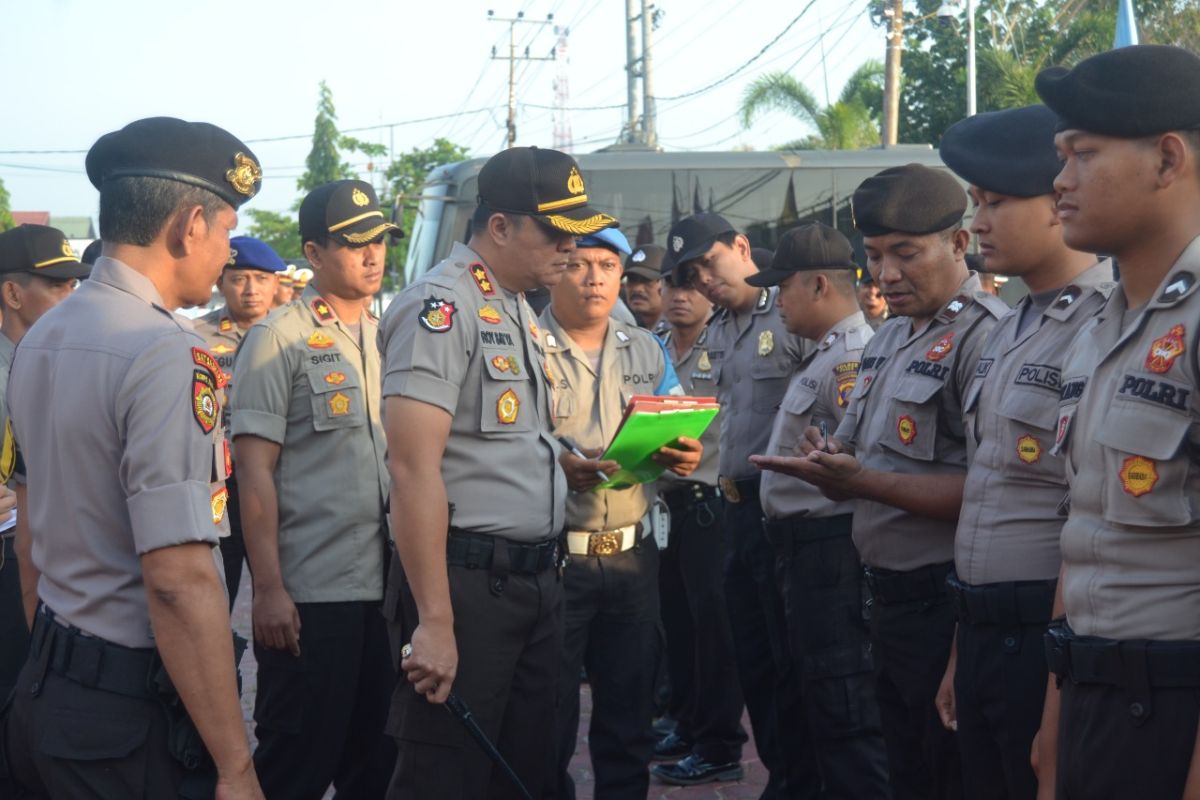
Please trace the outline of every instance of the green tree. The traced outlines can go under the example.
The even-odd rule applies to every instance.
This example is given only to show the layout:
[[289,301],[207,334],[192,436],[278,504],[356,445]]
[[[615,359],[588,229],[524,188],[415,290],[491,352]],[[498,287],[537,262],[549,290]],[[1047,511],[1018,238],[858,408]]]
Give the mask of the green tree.
[[877,145],[880,141],[879,117],[882,106],[883,66],[877,61],[869,60],[860,66],[847,82],[837,101],[824,107],[819,106],[812,94],[803,84],[787,73],[777,72],[764,74],[749,84],[744,91],[740,107],[742,125],[748,128],[756,116],[767,111],[783,111],[814,127],[817,132],[802,139],[782,145],[777,149],[855,149]]
[[269,245],[287,262],[303,266],[305,261],[302,251],[297,221],[293,214],[283,213],[262,209],[245,209],[253,221],[248,230],[249,235],[259,239]]
[[333,181],[359,178],[358,174],[351,165],[343,160],[342,151],[360,152],[372,158],[386,156],[387,150],[384,145],[365,142],[356,138],[340,134],[336,126],[337,117],[332,92],[324,80],[319,83],[319,96],[311,148],[305,162],[306,170],[297,181],[298,189],[304,194],[322,185]]
[[0,232],[13,228],[16,224],[12,216],[10,206],[10,196],[4,185],[3,179],[0,179]]

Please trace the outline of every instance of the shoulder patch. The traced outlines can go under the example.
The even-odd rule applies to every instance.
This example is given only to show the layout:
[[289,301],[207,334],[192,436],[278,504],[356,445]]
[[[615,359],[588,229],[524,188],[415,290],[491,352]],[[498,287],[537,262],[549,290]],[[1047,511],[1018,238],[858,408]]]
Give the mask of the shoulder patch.
[[452,317],[456,310],[455,305],[451,302],[431,296],[424,300],[422,310],[418,316],[421,326],[434,333],[442,333],[450,331],[453,325]]
[[205,349],[197,347],[191,347],[193,362],[197,365],[209,371],[214,379],[217,388],[224,388],[227,384],[229,379],[222,369],[214,356]]
[[211,433],[217,422],[219,407],[215,392],[217,387],[213,375],[202,369],[194,369],[193,374],[192,401],[193,414],[202,431],[206,434]]
[[836,365],[833,369],[836,381],[838,407],[845,407],[848,403],[856,383],[860,366],[860,361],[848,361]]

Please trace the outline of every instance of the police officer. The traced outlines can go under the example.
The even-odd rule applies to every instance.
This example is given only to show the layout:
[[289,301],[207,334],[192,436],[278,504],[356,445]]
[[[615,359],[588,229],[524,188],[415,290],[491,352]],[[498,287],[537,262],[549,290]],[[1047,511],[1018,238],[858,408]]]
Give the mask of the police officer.
[[[0,234],[0,308],[3,312],[0,328],[0,431],[6,427],[8,418],[3,402],[16,345],[37,319],[68,296],[89,269],[80,263],[62,232],[47,226],[26,224]],[[13,522],[10,511],[16,497],[6,488],[0,490],[0,642],[0,696],[8,697],[27,654],[29,627],[36,602],[35,581],[27,580],[29,608],[27,615],[22,596],[19,569],[29,570],[28,524],[23,520]],[[20,528],[20,547],[22,558],[17,558],[17,524]]]
[[[636,394],[684,394],[660,344],[645,330],[609,319],[621,287],[622,258],[630,249],[624,235],[612,228],[578,239],[562,280],[551,289],[551,304],[539,319],[546,366],[553,378],[554,433],[575,445],[588,459],[564,452],[561,460],[570,489],[566,509],[566,543],[570,558],[564,572],[565,602],[564,643],[558,706],[559,798],[574,798],[574,784],[568,772],[579,725],[579,686],[575,676],[585,667],[591,685],[593,704],[588,740],[598,798],[645,798],[654,743],[650,726],[659,639],[658,554],[650,512],[654,483],[599,490],[598,470],[610,474],[621,468],[617,462],[595,460],[618,431],[627,399]],[[696,440],[680,439],[676,447],[663,447],[655,458],[681,476],[688,476],[700,462],[701,444]]]
[[955,737],[941,725],[933,703],[953,637],[955,618],[946,594],[946,578],[952,567],[954,533],[966,468],[965,432],[962,421],[963,399],[986,335],[1008,307],[982,289],[977,275],[968,270],[963,259],[970,234],[960,227],[967,199],[960,185],[947,173],[912,164],[887,169],[861,183],[852,198],[856,225],[863,234],[868,266],[896,316],[888,320],[866,346],[852,399],[833,440],[825,440],[814,426],[806,430],[805,455],[775,466],[810,481],[837,497],[856,497],[852,536],[866,569],[873,602],[870,623],[877,693],[888,751],[890,784],[897,799],[962,796],[962,780]]
[[757,273],[748,239],[719,214],[703,213],[685,218],[672,227],[667,244],[680,279],[692,274],[697,285],[722,311],[710,322],[707,351],[722,408],[719,463],[720,485],[725,501],[723,528],[729,532],[730,544],[725,573],[725,589],[741,684],[759,754],[771,775],[766,798],[786,791],[794,795],[819,785],[794,682],[789,677],[785,622],[776,574],[774,553],[762,530],[758,473],[748,456],[765,451],[771,425],[790,378],[812,345],[786,331],[775,304],[776,289],[750,287],[744,280]]
[[878,286],[875,282],[869,270],[863,270],[859,280],[858,291],[858,301],[868,323],[875,331],[888,318],[889,314],[888,306]]
[[[745,774],[740,761],[746,734],[740,723],[743,706],[722,579],[727,537],[721,525],[722,502],[717,484],[717,461],[720,422],[719,413],[700,438],[704,454],[695,472],[685,480],[666,472],[659,484],[659,496],[669,507],[671,527],[666,548],[660,554],[659,593],[670,683],[669,715],[677,725],[655,745],[655,758],[677,762],[652,766],[651,772],[665,783],[699,783],[711,780],[738,780]],[[665,257],[662,261],[665,319],[669,326],[662,339],[682,386],[690,396],[713,397],[717,393],[706,343],[713,304],[690,283],[675,283],[673,261]]]
[[1200,759],[1196,754],[1200,675],[1200,520],[1195,499],[1200,491],[1197,340],[1200,323],[1200,58],[1180,48],[1143,45],[1109,51],[1080,62],[1073,69],[1053,68],[1038,74],[1038,94],[1059,117],[1056,145],[1064,167],[1055,180],[1065,243],[1076,249],[1113,254],[1120,266],[1120,282],[1102,311],[1081,329],[1065,360],[1056,437],[1065,459],[1071,506],[1061,534],[1062,558],[1058,609],[1066,618],[1051,631],[1050,665],[1059,686],[1051,681],[1040,739],[1040,791],[1063,797],[1193,797],[1200,788]]
[[655,244],[646,244],[640,246],[627,256],[625,264],[623,296],[626,304],[637,320],[639,326],[659,334],[665,332],[663,287],[661,267],[665,249]]
[[[206,339],[209,349],[226,375],[231,377],[236,352],[246,330],[270,312],[280,274],[287,266],[269,245],[253,237],[241,236],[230,239],[230,258],[216,284],[226,303],[198,319],[195,324],[197,332]],[[241,521],[239,494],[235,477],[232,471],[226,483],[229,494],[227,512],[231,534],[220,543],[231,609],[235,603],[240,583],[245,550]],[[227,436],[230,419],[227,393],[232,388],[228,385],[219,395],[225,412],[222,420]]]
[[398,682],[388,727],[399,743],[399,755],[388,797],[493,798],[521,796],[441,705],[453,688],[534,797],[544,797],[554,786],[554,711],[562,644],[562,585],[558,576],[567,482],[557,460],[561,449],[551,434],[550,380],[541,354],[542,334],[521,292],[560,281],[577,237],[598,232],[616,221],[588,204],[586,185],[573,158],[558,151],[517,147],[498,154],[483,165],[469,243],[455,245],[448,258],[408,287],[385,312],[381,333],[393,527],[398,557],[389,581],[387,614],[393,619],[393,646],[411,642],[411,653],[400,662],[408,680]]
[[383,218],[373,188],[364,181],[342,180],[317,187],[304,198],[300,210],[300,237],[316,277],[296,301],[247,331],[234,366],[231,428],[236,450],[247,556],[253,578],[255,653],[258,663],[256,764],[267,796],[283,798],[321,797],[330,784],[351,796],[379,797],[385,790],[395,760],[392,742],[383,734],[387,700],[396,682],[381,611],[387,534],[384,511],[388,490],[384,460],[385,444],[379,408],[380,360],[376,344],[377,321],[363,310],[362,298],[379,290],[384,270],[385,236],[396,228]]
[[[851,537],[852,501],[831,501],[812,485],[772,471],[763,473],[760,490],[766,533],[779,553],[791,669],[799,680],[803,707],[826,798],[889,798],[887,759],[872,682],[872,662],[864,609],[863,572]],[[818,342],[816,351],[792,378],[775,420],[765,455],[794,456],[808,426],[820,423],[834,430],[843,417],[858,376],[863,348],[874,334],[857,305],[852,246],[841,233],[819,222],[792,229],[781,238],[771,268],[747,279],[750,286],[780,286],[776,301],[789,332]],[[750,460],[761,466],[770,462],[756,455]]]
[[211,784],[195,794],[181,787],[202,755],[188,729],[198,732],[217,770],[216,798],[261,797],[238,702],[229,618],[215,546],[225,527],[222,446],[217,391],[220,370],[191,325],[171,309],[205,303],[228,254],[228,232],[238,224],[235,209],[259,191],[262,173],[253,154],[241,141],[214,125],[151,117],[99,138],[86,157],[87,176],[100,191],[100,228],[105,247],[84,287],[41,318],[22,340],[13,364],[7,400],[15,438],[30,459],[16,461],[21,512],[29,516],[40,601],[28,659],[18,680],[4,730],[4,754],[18,789],[38,797],[214,796]]
[[1029,762],[1030,745],[1040,723],[1046,675],[1043,634],[1050,617],[1059,563],[1060,503],[1067,489],[1062,458],[1051,454],[1063,356],[1079,328],[1101,307],[1113,287],[1111,263],[1066,247],[1056,211],[1053,182],[1060,166],[1053,144],[1057,115],[1041,105],[975,115],[948,128],[939,147],[944,162],[966,181],[975,212],[971,222],[989,272],[1022,278],[1031,292],[990,332],[964,403],[969,464],[955,540],[956,575],[950,582],[958,616],[955,644],[937,702],[944,724],[957,731],[967,796],[974,798],[1034,798],[1038,786]]
[[295,298],[297,293],[294,284],[294,277],[296,270],[295,265],[287,264],[285,270],[280,274],[279,283],[272,301],[272,307],[278,307],[291,302]]

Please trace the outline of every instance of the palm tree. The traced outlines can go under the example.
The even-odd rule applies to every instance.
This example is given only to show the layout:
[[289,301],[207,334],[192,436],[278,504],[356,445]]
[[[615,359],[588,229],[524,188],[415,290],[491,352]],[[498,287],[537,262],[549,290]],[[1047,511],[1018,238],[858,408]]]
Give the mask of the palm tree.
[[756,116],[765,111],[783,111],[815,127],[817,133],[796,141],[781,145],[775,149],[854,149],[879,145],[880,141],[879,121],[882,105],[883,65],[878,61],[868,60],[855,71],[845,85],[837,101],[823,108],[819,106],[808,89],[791,75],[780,72],[764,74],[747,86],[739,109],[743,126],[749,128]]

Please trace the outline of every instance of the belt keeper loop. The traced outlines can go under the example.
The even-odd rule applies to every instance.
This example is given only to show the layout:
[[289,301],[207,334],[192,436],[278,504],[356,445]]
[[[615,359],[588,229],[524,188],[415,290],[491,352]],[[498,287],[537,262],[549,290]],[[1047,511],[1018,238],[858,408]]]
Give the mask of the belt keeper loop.
[[492,561],[489,576],[489,590],[493,595],[498,597],[503,593],[510,570],[510,556],[507,542],[497,539],[493,544]]
[[1126,683],[1129,702],[1129,710],[1136,727],[1140,727],[1150,718],[1153,709],[1152,696],[1148,673],[1148,642],[1141,640],[1119,642],[1118,649],[1124,681]]

